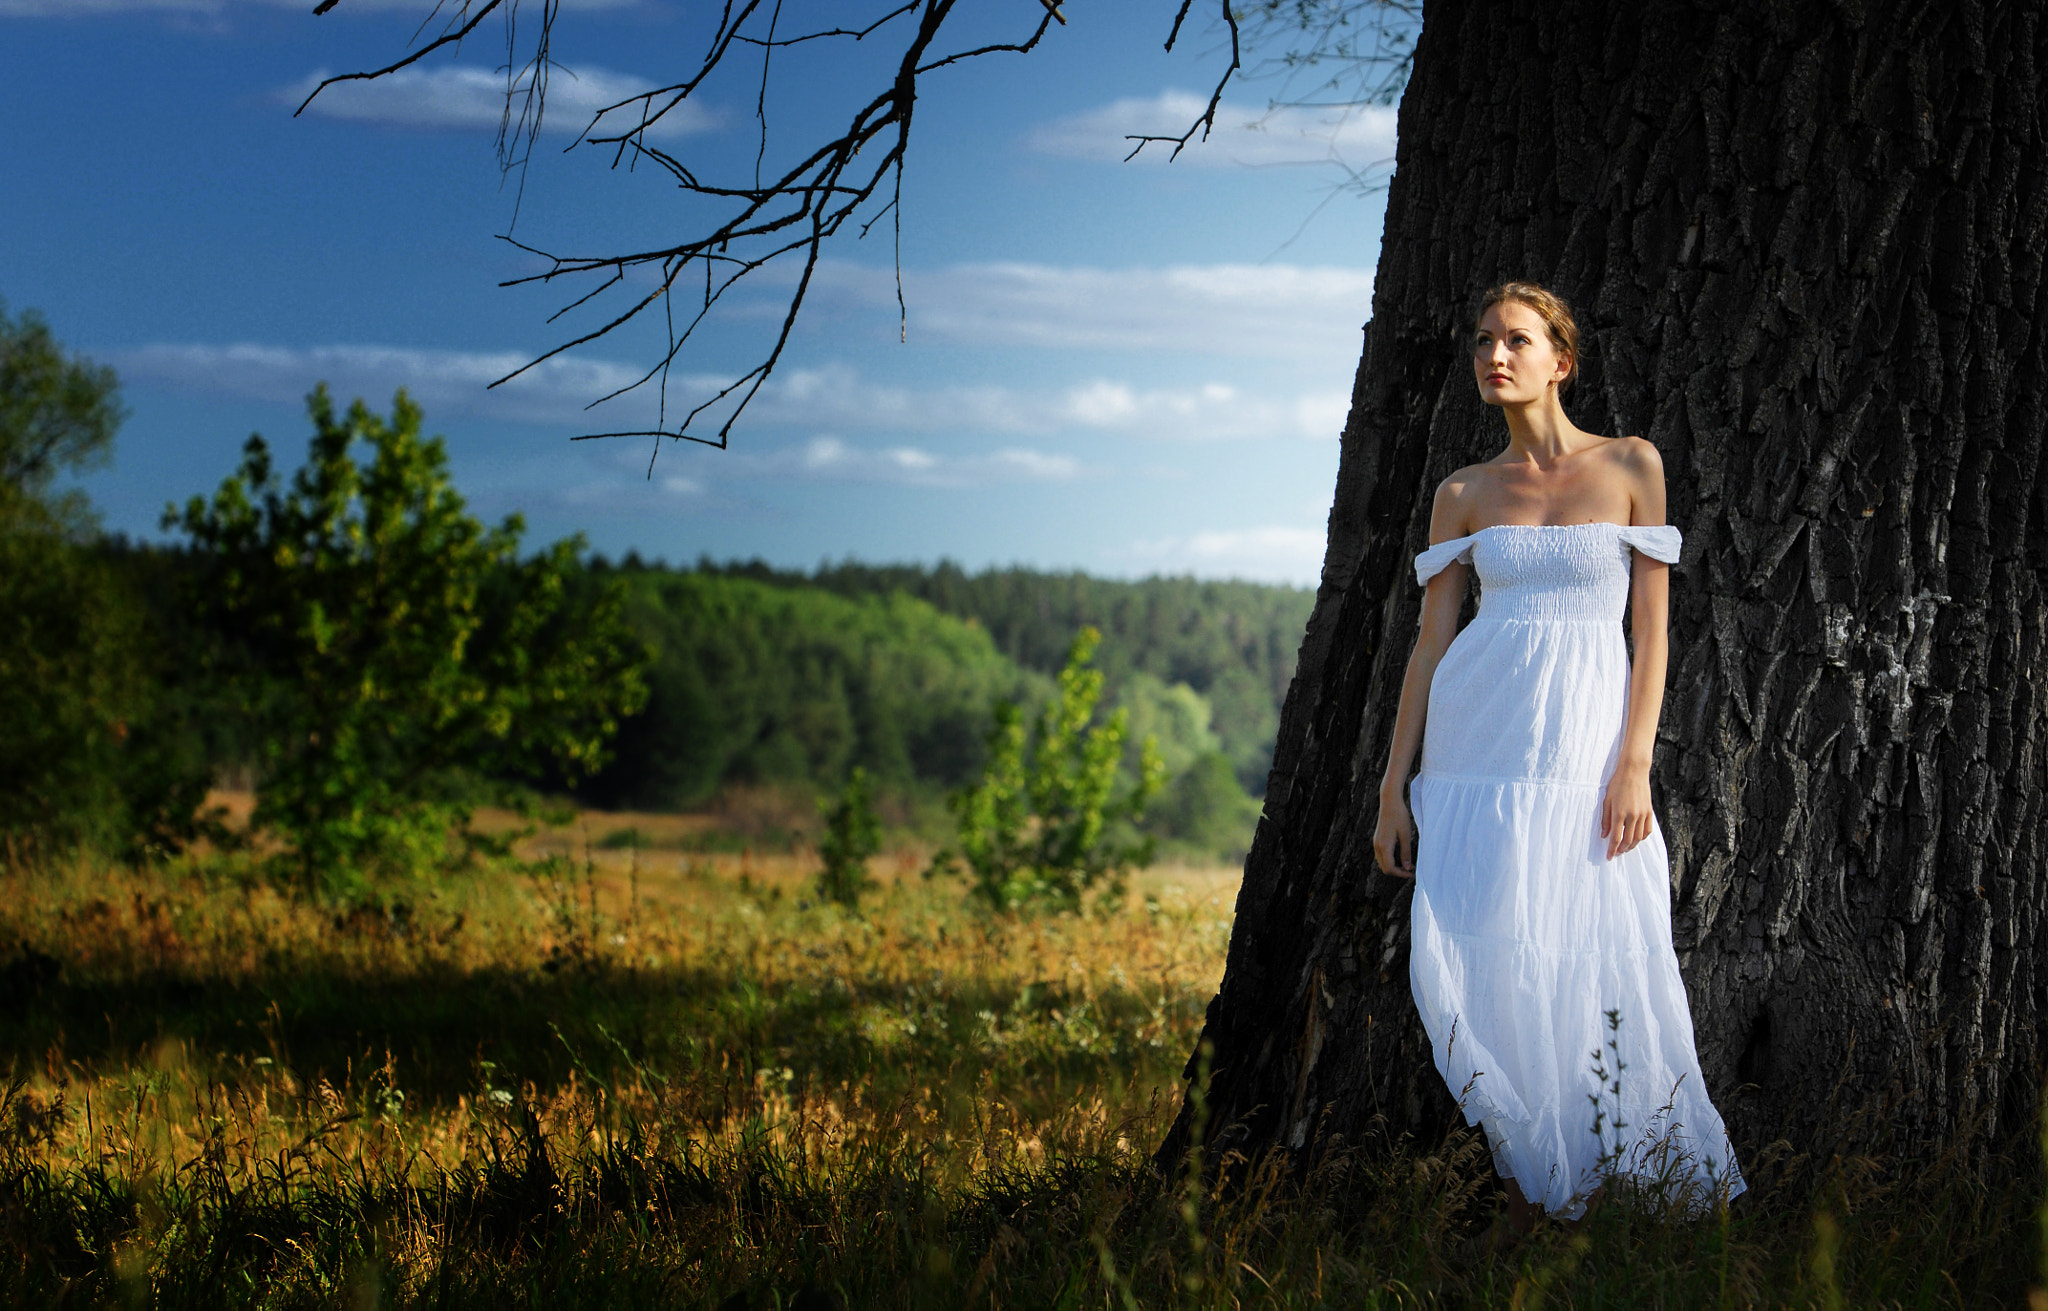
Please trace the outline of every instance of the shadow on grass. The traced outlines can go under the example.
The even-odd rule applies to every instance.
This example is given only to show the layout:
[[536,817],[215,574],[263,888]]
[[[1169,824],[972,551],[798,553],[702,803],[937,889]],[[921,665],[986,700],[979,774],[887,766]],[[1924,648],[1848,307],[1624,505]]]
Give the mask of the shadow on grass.
[[236,979],[203,979],[147,968],[130,977],[70,981],[62,970],[0,1004],[0,1070],[148,1067],[172,1051],[206,1077],[231,1081],[258,1058],[288,1070],[301,1081],[342,1084],[390,1061],[408,1096],[445,1106],[478,1092],[483,1067],[497,1083],[551,1091],[575,1076],[604,1085],[622,1079],[699,1082],[709,1075],[751,1080],[764,1070],[786,1083],[866,1084],[881,1098],[922,1089],[936,1079],[969,1087],[984,1074],[998,1073],[1028,1101],[1054,1104],[1077,1088],[1149,1078],[1169,1082],[1182,1054],[1175,1044],[1137,1039],[1132,1030],[1157,1015],[1158,1001],[1115,992],[1088,997],[1052,984],[1007,986],[971,979],[918,983],[837,977],[770,984],[709,969],[570,963],[534,969],[428,963],[397,977],[308,962],[261,969]]
[[[1229,1163],[1220,1177],[1158,1177],[1135,1151],[1071,1151],[1033,1165],[1017,1157],[964,1177],[946,1169],[942,1153],[883,1122],[842,1135],[829,1152],[747,1133],[706,1144],[578,1114],[549,1128],[523,1103],[484,1129],[485,1139],[459,1166],[424,1173],[363,1156],[334,1171],[286,1157],[273,1169],[218,1144],[178,1171],[139,1176],[128,1161],[51,1169],[19,1132],[0,1140],[0,1246],[19,1275],[0,1305],[328,1305],[713,1308],[1269,1306],[1968,1307],[2021,1304],[2033,1264],[2029,1194],[2014,1181],[1988,1191],[1960,1179],[1905,1176],[1878,1190],[1831,1188],[1692,1220],[1621,1201],[1599,1207],[1578,1227],[1544,1225],[1521,1242],[1489,1243],[1487,1225],[1498,1208],[1481,1141],[1463,1129],[1426,1153],[1400,1142],[1364,1154],[1331,1153],[1299,1173],[1280,1160]],[[24,1122],[11,1098],[0,1121]]]

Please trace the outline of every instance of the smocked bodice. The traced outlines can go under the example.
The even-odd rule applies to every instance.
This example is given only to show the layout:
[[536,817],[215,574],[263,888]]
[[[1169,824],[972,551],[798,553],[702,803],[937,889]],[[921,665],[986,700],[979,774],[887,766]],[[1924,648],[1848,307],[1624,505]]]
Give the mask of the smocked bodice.
[[1481,605],[1476,621],[1619,622],[1630,590],[1630,548],[1667,563],[1678,560],[1681,533],[1674,527],[1590,523],[1558,526],[1499,525],[1433,546],[1416,557],[1417,580],[1423,585],[1453,561],[1470,562],[1481,581]]

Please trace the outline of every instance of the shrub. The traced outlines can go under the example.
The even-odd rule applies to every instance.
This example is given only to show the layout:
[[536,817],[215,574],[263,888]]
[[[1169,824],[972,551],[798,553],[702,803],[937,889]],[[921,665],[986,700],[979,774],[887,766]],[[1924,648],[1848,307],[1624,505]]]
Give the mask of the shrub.
[[871,784],[864,768],[854,767],[837,803],[824,807],[827,831],[818,848],[823,867],[818,879],[819,896],[856,911],[862,894],[876,886],[866,863],[881,850],[881,825],[874,808]]
[[1154,840],[1130,830],[1162,783],[1163,769],[1154,742],[1145,740],[1135,780],[1119,793],[1119,769],[1128,723],[1122,710],[1094,724],[1104,676],[1091,665],[1101,634],[1085,626],[1071,645],[1053,703],[1040,714],[1028,739],[1021,713],[1012,703],[999,703],[989,738],[989,761],[980,781],[948,799],[959,825],[959,852],[941,851],[933,871],[957,872],[963,862],[973,895],[995,909],[1012,911],[1026,908],[1078,911],[1086,894],[1099,887],[1109,901],[1120,900],[1129,871],[1151,862]]

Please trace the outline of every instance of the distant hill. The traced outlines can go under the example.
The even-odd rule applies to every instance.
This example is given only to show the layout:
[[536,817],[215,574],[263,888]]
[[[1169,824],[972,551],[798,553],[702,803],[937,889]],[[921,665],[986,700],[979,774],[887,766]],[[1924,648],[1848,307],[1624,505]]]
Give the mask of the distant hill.
[[985,630],[906,595],[844,596],[818,588],[783,587],[721,574],[640,567],[630,562],[615,570],[599,562],[591,572],[627,583],[626,619],[652,651],[648,706],[622,724],[610,765],[583,789],[589,798],[607,806],[664,809],[690,808],[730,785],[791,785],[816,789],[836,788],[856,764],[886,784],[957,786],[979,767],[992,704],[999,699],[1034,701],[1047,683],[1000,653]]
[[1110,699],[1149,701],[1179,683],[1199,694],[1213,713],[1212,732],[1239,783],[1254,796],[1263,794],[1283,701],[1315,594],[1311,589],[1175,577],[1122,581],[1073,572],[1050,573],[1014,568],[968,572],[950,561],[931,566],[840,563],[810,573],[776,569],[758,561],[719,564],[701,560],[695,572],[793,589],[816,589],[848,597],[909,596],[986,629],[997,650],[1027,670],[1055,673],[1079,627],[1091,623],[1105,634],[1097,662],[1106,674]]

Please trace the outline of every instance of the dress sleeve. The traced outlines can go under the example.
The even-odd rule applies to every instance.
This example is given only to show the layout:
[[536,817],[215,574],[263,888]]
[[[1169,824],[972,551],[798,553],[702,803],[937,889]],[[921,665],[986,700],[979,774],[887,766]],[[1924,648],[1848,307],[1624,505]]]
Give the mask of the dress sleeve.
[[1677,563],[1680,557],[1682,537],[1678,528],[1668,525],[1653,526],[1623,526],[1619,534],[1622,541],[1645,555],[1668,564]]
[[1456,538],[1431,546],[1415,558],[1415,569],[1418,585],[1426,586],[1432,578],[1453,562],[1468,562],[1477,535]]

